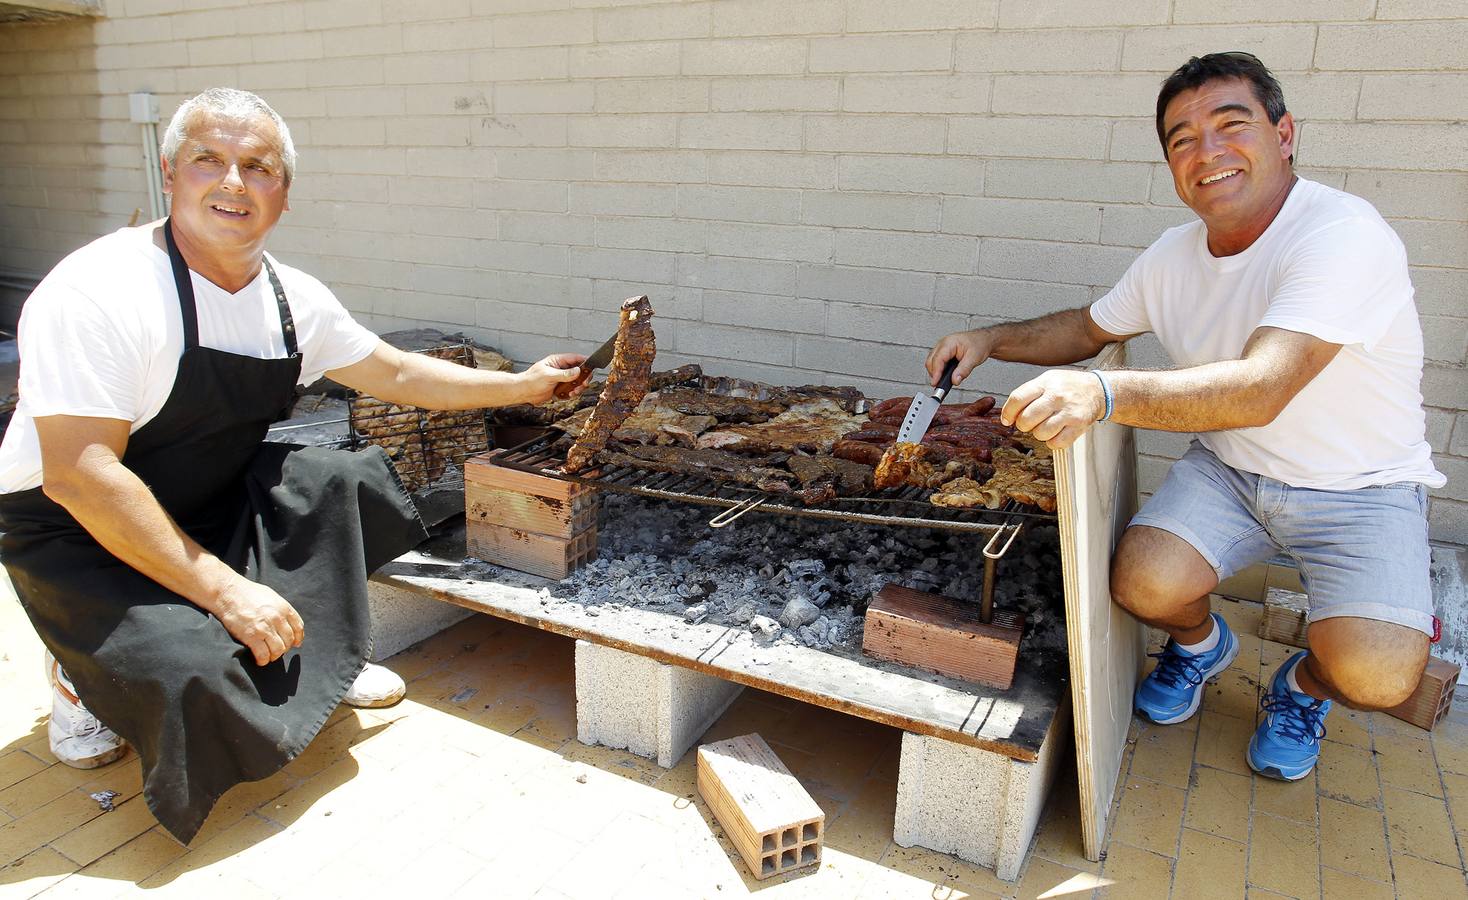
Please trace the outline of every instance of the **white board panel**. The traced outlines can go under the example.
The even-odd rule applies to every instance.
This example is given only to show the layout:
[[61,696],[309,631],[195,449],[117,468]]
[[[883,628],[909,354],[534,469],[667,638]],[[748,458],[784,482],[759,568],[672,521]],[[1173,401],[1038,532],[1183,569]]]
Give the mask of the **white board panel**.
[[[1097,860],[1104,842],[1112,795],[1116,787],[1132,710],[1133,694],[1145,655],[1145,628],[1110,601],[1109,566],[1113,550],[1137,506],[1134,429],[1108,422],[1095,425],[1071,447],[1055,454],[1059,519],[1084,852],[1088,859]],[[1120,368],[1126,363],[1124,345],[1112,344],[1102,351],[1092,368]]]

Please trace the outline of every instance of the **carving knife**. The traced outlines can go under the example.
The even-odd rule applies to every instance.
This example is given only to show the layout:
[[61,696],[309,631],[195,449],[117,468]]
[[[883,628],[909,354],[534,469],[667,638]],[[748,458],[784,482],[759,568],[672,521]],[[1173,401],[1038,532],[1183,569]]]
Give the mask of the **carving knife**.
[[955,356],[946,364],[939,382],[930,395],[920,393],[915,396],[905,415],[896,442],[921,442],[943,400],[952,388],[952,378],[959,360]]
[[557,385],[554,392],[556,397],[565,398],[569,396],[572,390],[582,384],[595,369],[602,368],[608,365],[612,359],[617,336],[615,332],[580,365],[580,374],[576,380],[561,383]]

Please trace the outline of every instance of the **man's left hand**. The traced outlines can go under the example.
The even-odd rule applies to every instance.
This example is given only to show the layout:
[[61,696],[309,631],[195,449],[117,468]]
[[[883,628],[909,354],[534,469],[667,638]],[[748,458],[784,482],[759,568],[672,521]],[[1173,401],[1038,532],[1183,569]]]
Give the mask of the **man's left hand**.
[[541,404],[551,399],[558,384],[569,382],[578,382],[571,391],[571,397],[583,390],[590,373],[584,378],[578,366],[588,358],[583,354],[561,353],[548,356],[536,362],[519,375],[527,395],[524,403]]
[[1105,413],[1105,400],[1099,379],[1090,372],[1058,369],[1048,371],[1022,385],[1010,394],[1001,411],[1001,421],[1046,442],[1052,449],[1062,449],[1069,446]]

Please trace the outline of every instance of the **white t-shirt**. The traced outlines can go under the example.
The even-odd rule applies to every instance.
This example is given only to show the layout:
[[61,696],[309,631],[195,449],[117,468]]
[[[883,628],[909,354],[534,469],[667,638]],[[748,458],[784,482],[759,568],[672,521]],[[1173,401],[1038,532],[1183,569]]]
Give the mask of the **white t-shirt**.
[[[41,485],[41,457],[33,419],[57,414],[129,420],[133,434],[157,415],[171,392],[183,346],[182,316],[168,255],[151,241],[152,227],[123,228],[69,254],[45,277],[25,303],[19,325],[19,402],[0,448],[0,494],[24,490]],[[286,293],[302,358],[301,385],[312,383],[327,371],[355,363],[369,355],[380,339],[353,319],[329,289],[315,278],[271,258]],[[201,346],[258,358],[286,357],[275,293],[263,266],[257,278],[233,295],[192,271]]]
[[1221,259],[1208,252],[1204,223],[1197,221],[1168,230],[1133,263],[1120,282],[1090,308],[1095,324],[1116,335],[1154,332],[1177,366],[1188,367],[1240,357],[1254,329],[1268,325],[1343,345],[1336,357],[1267,426],[1200,433],[1199,440],[1229,466],[1297,486],[1339,491],[1403,481],[1442,486],[1446,479],[1433,467],[1420,390],[1424,344],[1401,240],[1367,201],[1320,184],[1299,178],[1272,224],[1247,250]]

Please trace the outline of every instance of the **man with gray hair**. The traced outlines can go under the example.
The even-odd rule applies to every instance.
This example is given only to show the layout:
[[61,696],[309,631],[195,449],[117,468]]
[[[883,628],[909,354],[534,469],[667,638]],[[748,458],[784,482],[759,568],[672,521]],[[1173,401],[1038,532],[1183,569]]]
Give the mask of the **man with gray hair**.
[[325,376],[392,403],[459,409],[546,401],[558,384],[578,379],[580,354],[555,354],[516,374],[474,370],[392,348],[355,322],[323,283],[278,261],[263,248],[287,204],[296,155],[285,123],[261,98],[243,91],[213,88],[182,104],[166,132],[162,168],[172,213],[161,221],[104,236],[64,258],[28,298],[20,323],[20,402],[0,450],[0,558],[46,648],[53,691],[51,749],[65,763],[86,768],[117,759],[130,743],[142,758],[145,800],[160,822],[182,841],[191,841],[217,799],[233,785],[270,776],[303,750],[339,703],[386,706],[404,695],[401,678],[366,661],[370,651],[366,575],[427,535],[383,451],[352,453],[263,442],[269,424],[290,407],[296,387]]

